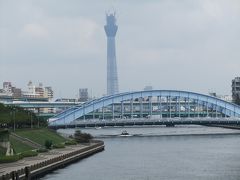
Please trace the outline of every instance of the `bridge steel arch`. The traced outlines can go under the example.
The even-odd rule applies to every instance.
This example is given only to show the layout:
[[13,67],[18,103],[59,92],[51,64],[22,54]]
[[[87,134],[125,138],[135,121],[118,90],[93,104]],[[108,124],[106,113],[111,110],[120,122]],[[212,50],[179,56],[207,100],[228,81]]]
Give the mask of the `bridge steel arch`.
[[240,118],[240,106],[223,100],[212,96],[191,92],[186,91],[170,90],[151,90],[149,91],[142,91],[128,92],[107,96],[87,102],[81,105],[78,105],[64,111],[53,117],[49,119],[49,125],[51,126],[66,125],[71,123],[75,120],[79,118],[84,117],[89,113],[93,112],[98,109],[108,106],[115,103],[120,103],[125,101],[129,101],[139,98],[150,97],[154,97],[177,98],[183,98],[189,100],[197,101],[199,105],[203,106],[203,107],[215,109],[215,111],[225,115],[225,117],[235,117]]

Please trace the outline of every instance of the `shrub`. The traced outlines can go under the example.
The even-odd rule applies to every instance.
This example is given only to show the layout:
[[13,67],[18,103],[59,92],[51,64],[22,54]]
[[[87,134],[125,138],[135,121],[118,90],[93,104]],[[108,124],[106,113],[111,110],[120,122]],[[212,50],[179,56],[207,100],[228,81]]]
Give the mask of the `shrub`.
[[52,141],[51,140],[47,140],[46,139],[45,144],[46,149],[51,149],[52,145]]
[[54,144],[53,147],[54,148],[58,149],[59,148],[65,148],[65,145],[63,144]]
[[42,148],[41,148],[36,151],[39,153],[49,152],[48,151],[48,149]]
[[93,138],[91,134],[87,133],[82,133],[82,137],[87,140],[89,141],[90,140]]
[[70,141],[66,141],[65,144],[66,145],[76,145],[78,143],[74,140],[68,140]]
[[74,138],[73,135],[69,135],[69,138],[72,139]]
[[24,157],[31,157],[39,155],[38,154],[38,152],[34,151],[25,151],[19,154],[21,155],[19,156]]
[[5,148],[0,146],[0,156],[4,156],[6,154],[6,150],[8,149]]
[[77,136],[79,136],[83,133],[79,130],[76,130],[74,134],[74,138]]
[[74,134],[74,140],[75,138],[76,142],[81,143],[87,143],[93,138],[91,134],[86,133],[82,133],[80,130],[76,130]]
[[22,156],[18,154],[17,155],[9,156],[1,156],[0,159],[0,163],[9,163],[17,161],[23,158],[22,157]]
[[17,154],[9,156],[0,156],[0,163],[8,163],[15,162],[25,157],[31,157],[36,156],[39,154],[35,151],[27,151]]

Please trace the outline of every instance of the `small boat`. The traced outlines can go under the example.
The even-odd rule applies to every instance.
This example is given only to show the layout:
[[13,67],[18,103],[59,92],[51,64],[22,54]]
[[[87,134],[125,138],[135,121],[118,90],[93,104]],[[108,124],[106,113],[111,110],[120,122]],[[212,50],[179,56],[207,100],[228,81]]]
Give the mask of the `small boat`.
[[101,127],[95,127],[96,131],[97,130],[101,129]]
[[123,131],[122,132],[120,136],[126,137],[131,136],[133,135],[131,135],[125,130]]

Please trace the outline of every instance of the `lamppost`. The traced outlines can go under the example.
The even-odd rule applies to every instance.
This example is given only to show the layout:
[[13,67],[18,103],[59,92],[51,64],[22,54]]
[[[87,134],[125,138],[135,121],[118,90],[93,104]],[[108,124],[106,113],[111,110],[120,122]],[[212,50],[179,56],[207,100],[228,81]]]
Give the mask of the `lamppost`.
[[40,112],[39,108],[37,109],[37,113],[38,117],[37,115],[38,123],[38,129],[40,127],[39,116]]
[[32,119],[32,112],[30,112],[31,124],[31,130],[33,128]]
[[28,111],[28,116],[30,116],[30,127],[32,130],[32,112]]
[[12,116],[14,125],[13,128],[14,133],[16,128],[15,119],[16,119],[15,114],[15,108],[13,108]]

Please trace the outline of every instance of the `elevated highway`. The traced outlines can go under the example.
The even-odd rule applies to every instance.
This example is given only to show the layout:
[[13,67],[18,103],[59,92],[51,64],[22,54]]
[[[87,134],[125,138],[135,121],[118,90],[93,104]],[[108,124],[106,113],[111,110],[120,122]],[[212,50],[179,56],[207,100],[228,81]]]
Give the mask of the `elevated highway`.
[[5,105],[14,106],[19,106],[25,108],[67,108],[72,107],[78,105],[78,106],[82,104],[79,102],[35,102],[19,101],[14,101],[12,102],[4,102]]

